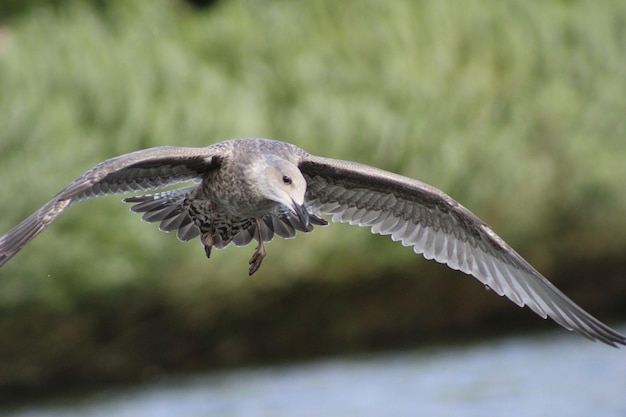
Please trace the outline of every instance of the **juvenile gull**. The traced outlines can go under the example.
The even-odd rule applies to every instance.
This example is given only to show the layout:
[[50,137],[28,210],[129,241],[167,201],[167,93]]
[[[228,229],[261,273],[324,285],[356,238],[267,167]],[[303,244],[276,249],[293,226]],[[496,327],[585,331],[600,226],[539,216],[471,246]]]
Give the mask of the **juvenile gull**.
[[319,215],[332,215],[332,221],[367,227],[374,233],[391,236],[393,240],[412,247],[415,252],[473,276],[500,295],[504,295],[521,307],[526,305],[543,318],[550,317],[565,328],[576,331],[592,340],[598,340],[613,346],[626,345],[626,337],[594,318],[557,289],[474,214],[438,189],[422,182],[358,163],[314,156],[291,144],[265,139],[234,139],[202,148],[160,147],[142,150],[104,161],[75,180],[40,209],[0,238],[0,267],[71,205],[82,200],[105,195],[157,189],[179,183],[193,181],[193,185],[179,189],[126,198],[125,202],[134,203],[131,211],[143,213],[144,221],[160,223],[159,228],[164,231],[176,231],[179,240],[186,241],[199,236],[208,258],[212,248],[222,248],[231,243],[241,247],[256,239],[258,245],[250,261],[249,275],[257,271],[266,255],[264,244],[276,235],[292,239],[298,231],[311,232],[314,225],[328,225]]

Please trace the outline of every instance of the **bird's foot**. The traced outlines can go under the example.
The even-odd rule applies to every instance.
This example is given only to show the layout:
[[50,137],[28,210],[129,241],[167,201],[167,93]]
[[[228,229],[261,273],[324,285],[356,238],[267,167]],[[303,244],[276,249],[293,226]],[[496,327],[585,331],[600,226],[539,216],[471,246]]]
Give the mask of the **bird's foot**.
[[250,266],[249,271],[250,276],[254,274],[260,267],[264,257],[266,256],[266,251],[262,242],[257,246],[257,247],[252,257],[249,262]]
[[205,252],[207,258],[210,258],[213,244],[213,239],[211,234],[204,234],[202,237],[202,242],[204,246]]
[[213,238],[215,222],[216,217],[217,213],[217,205],[211,201],[209,205],[210,216],[209,227],[209,231],[202,234],[202,240],[207,258],[210,258],[213,244]]

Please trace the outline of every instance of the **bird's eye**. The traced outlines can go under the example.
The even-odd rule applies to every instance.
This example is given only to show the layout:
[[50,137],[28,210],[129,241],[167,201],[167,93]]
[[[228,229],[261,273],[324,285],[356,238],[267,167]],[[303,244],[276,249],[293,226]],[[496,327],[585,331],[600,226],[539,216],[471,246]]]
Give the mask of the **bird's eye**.
[[292,180],[290,176],[284,175],[282,179],[285,184],[292,184]]

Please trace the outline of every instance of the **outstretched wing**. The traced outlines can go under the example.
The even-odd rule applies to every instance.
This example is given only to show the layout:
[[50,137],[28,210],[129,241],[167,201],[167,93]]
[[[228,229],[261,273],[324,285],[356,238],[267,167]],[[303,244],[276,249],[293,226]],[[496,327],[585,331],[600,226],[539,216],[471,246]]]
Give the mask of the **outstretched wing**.
[[31,240],[40,233],[66,209],[74,203],[85,199],[107,195],[159,188],[177,183],[201,178],[206,172],[219,166],[222,157],[219,152],[220,148],[212,146],[204,148],[158,147],[134,152],[104,161],[76,179],[40,209],[0,238],[0,267],[8,261]]
[[498,236],[478,217],[440,190],[421,182],[368,166],[351,162],[322,158],[309,155],[302,158],[299,166],[308,183],[306,204],[315,213],[332,215],[332,220],[371,228],[372,232],[384,235],[391,235],[392,240],[399,241],[405,246],[412,246],[415,252],[473,276],[500,295],[504,295],[520,306],[526,305],[543,318],[550,317],[565,328],[576,331],[593,340],[599,340],[610,345],[626,344],[626,337],[597,320],[572,301],[545,278]]

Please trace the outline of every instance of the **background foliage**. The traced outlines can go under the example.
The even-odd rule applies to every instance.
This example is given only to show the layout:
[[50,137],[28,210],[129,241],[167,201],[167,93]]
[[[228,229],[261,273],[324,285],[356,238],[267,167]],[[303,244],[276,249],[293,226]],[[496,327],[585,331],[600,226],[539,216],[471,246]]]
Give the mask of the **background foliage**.
[[[201,146],[236,137],[268,137],[293,142],[311,153],[363,162],[420,179],[439,187],[486,220],[525,257],[592,311],[625,315],[624,252],[626,248],[626,96],[626,4],[620,0],[536,1],[320,1],[310,2],[229,0],[200,11],[173,0],[121,1],[59,2],[9,13],[0,37],[0,177],[2,181],[0,232],[9,230],[82,172],[106,158],[157,145]],[[364,231],[337,224],[291,241],[272,241],[264,266],[252,280],[245,274],[252,248],[219,250],[208,262],[198,242],[183,244],[142,222],[112,197],[76,205],[0,271],[0,386],[43,387],[53,383],[137,379],[161,372],[357,349],[392,346],[473,331],[477,325],[503,329],[505,319],[528,317],[459,275],[423,261],[409,249]]]

